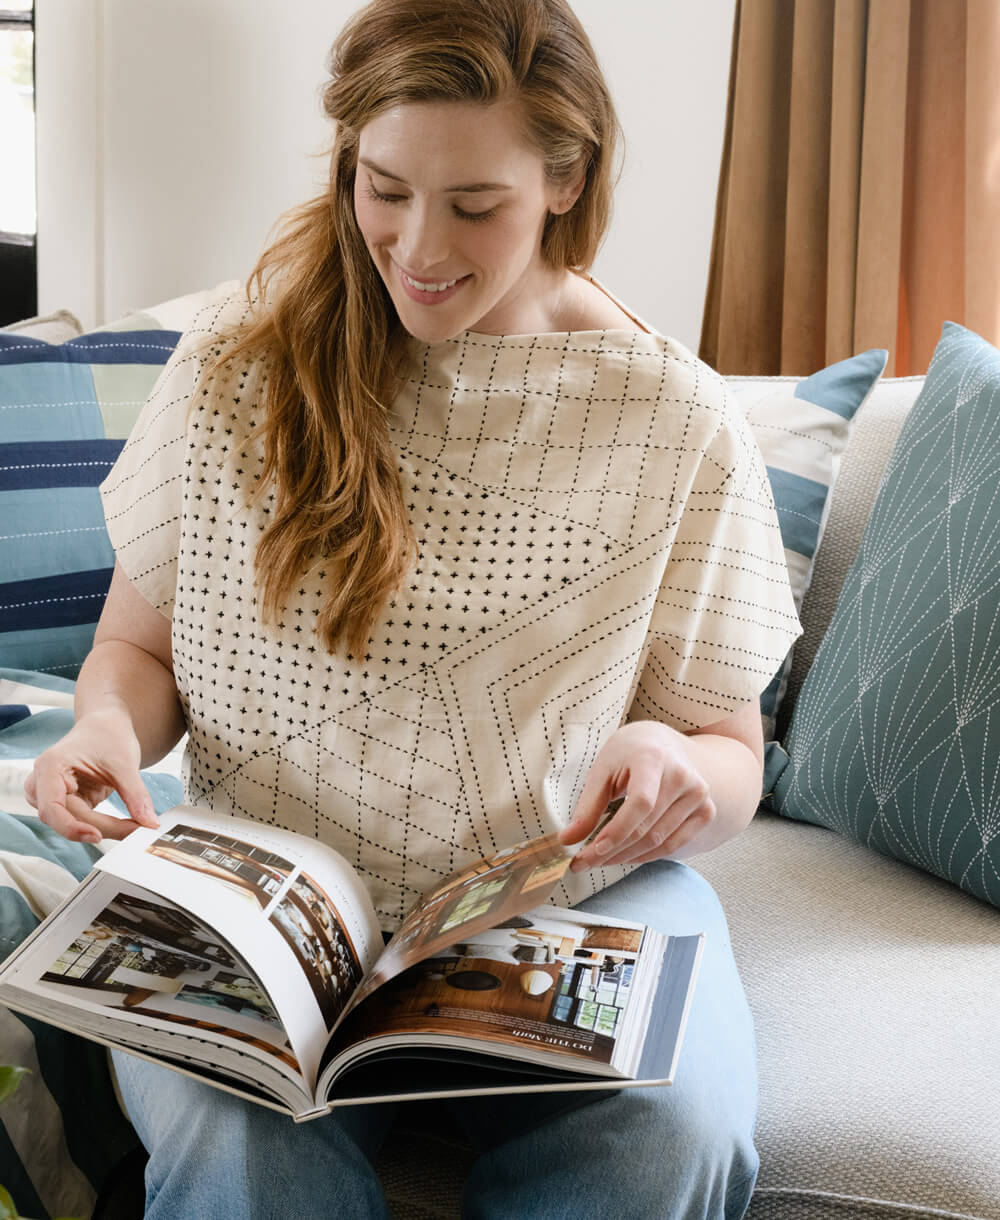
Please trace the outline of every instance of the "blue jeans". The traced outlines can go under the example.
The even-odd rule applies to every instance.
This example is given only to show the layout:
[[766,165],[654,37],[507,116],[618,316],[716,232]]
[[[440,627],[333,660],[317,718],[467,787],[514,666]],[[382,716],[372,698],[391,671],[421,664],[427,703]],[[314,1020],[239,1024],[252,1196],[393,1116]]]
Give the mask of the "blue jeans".
[[[748,1206],[759,1164],[752,1137],[756,1111],[755,1045],[750,1015],[732,956],[725,919],[713,889],[695,871],[677,862],[647,864],[620,882],[583,902],[580,909],[643,921],[670,933],[707,932],[705,950],[674,1086],[644,1089],[461,1099],[448,1105],[464,1131],[476,1134],[478,1155],[466,1184],[462,1213],[469,1220],[605,1220],[609,1216],[633,1215],[648,1220],[739,1220]],[[424,1102],[345,1107],[299,1126],[283,1115],[118,1051],[115,1065],[127,1109],[149,1154],[146,1220],[238,1220],[387,1217],[386,1203],[371,1163],[403,1105],[411,1122]]]

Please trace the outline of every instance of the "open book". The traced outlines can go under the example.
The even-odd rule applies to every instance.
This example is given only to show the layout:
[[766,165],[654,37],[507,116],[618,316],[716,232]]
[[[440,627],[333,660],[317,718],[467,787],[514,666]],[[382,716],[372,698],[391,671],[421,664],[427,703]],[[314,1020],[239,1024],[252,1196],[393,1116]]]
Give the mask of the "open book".
[[573,858],[553,834],[527,841],[463,868],[418,902],[387,945],[361,879],[338,853],[314,840],[269,826],[181,806],[162,816],[160,829],[138,829],[104,856],[79,886],[7,960],[0,971],[0,1002],[25,1014],[188,1073],[305,1121],[342,1104],[436,1096],[667,1084],[673,1079],[704,937],[671,937],[636,923],[543,905]]

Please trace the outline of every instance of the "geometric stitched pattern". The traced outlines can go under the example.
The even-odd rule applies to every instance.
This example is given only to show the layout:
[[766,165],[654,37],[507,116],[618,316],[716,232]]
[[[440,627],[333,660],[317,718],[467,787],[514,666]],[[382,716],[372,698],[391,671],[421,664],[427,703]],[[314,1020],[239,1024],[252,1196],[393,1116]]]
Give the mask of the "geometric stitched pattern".
[[[185,781],[188,801],[317,836],[340,851],[363,876],[385,929],[393,929],[417,896],[483,853],[566,824],[600,745],[628,716],[659,719],[683,730],[715,722],[761,694],[798,631],[767,474],[752,436],[718,376],[669,339],[633,330],[511,336],[466,333],[433,346],[411,341],[407,376],[389,417],[400,479],[418,547],[414,566],[381,616],[362,655],[329,655],[313,627],[333,572],[308,571],[275,624],[259,621],[252,558],[272,507],[268,492],[252,500],[259,475],[259,368],[237,366],[188,409],[208,339],[243,317],[245,298],[207,308],[183,340],[102,491],[116,557],[144,597],[172,618],[175,677],[190,728]],[[618,866],[567,877],[558,900],[574,903],[629,871]]]
[[1000,353],[976,334],[946,322],[923,388],[899,435],[855,562],[843,586],[837,609],[797,700],[786,745],[789,759],[777,782],[772,806],[781,814],[831,827],[873,848],[949,880],[995,905],[1000,905],[1000,547]]

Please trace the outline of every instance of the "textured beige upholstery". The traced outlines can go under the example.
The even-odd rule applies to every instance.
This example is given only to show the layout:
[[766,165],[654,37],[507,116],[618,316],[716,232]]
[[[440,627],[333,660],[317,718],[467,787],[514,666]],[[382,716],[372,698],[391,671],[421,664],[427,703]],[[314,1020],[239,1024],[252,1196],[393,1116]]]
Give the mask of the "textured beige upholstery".
[[735,951],[756,1023],[759,1050],[760,1102],[757,1139],[762,1165],[749,1220],[866,1216],[967,1216],[1000,1220],[1000,911],[929,875],[879,855],[830,831],[761,813],[744,835],[694,863],[715,887],[727,912]]
[[83,333],[82,325],[73,313],[66,310],[58,310],[48,315],[29,318],[2,328],[6,332],[19,334],[32,338],[36,338],[52,344],[61,344]]

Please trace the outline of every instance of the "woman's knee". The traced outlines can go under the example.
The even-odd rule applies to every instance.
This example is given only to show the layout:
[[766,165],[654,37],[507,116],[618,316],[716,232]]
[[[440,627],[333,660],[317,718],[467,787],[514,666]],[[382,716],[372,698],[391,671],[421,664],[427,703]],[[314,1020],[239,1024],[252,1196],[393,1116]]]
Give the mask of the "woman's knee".
[[623,1162],[643,1168],[636,1183],[635,1209],[637,1214],[691,1220],[731,1220],[742,1215],[749,1200],[759,1161],[753,1141],[753,1116],[741,1105],[729,1106],[727,1096],[712,1097],[706,1092],[674,1093],[667,1087],[622,1092],[617,1114],[608,1112],[602,1120],[611,1134],[607,1151],[630,1149]]
[[215,1156],[226,1156],[245,1146],[256,1108],[234,1096],[168,1069],[116,1051],[113,1055],[114,1070],[126,1111],[147,1151],[163,1153],[169,1160],[182,1154],[198,1156],[210,1142]]
[[628,1214],[665,1220],[739,1220],[746,1208],[754,1183],[758,1161],[752,1138],[752,1119],[702,1095],[682,1097],[667,1087],[619,1091],[606,1099],[567,1111],[491,1149],[474,1166],[465,1194],[466,1214],[481,1220],[514,1220],[529,1214],[569,1220],[601,1220],[611,1214]]
[[175,1072],[125,1055],[115,1054],[115,1068],[126,1110],[150,1156],[146,1176],[148,1215],[186,1215],[193,1199],[211,1197],[217,1201],[217,1210],[200,1213],[221,1217],[272,1217],[279,1203],[291,1215],[322,1215],[321,1199],[335,1198],[338,1218],[386,1216],[384,1197],[369,1159],[391,1121],[392,1107],[352,1107],[298,1126],[281,1114]]

